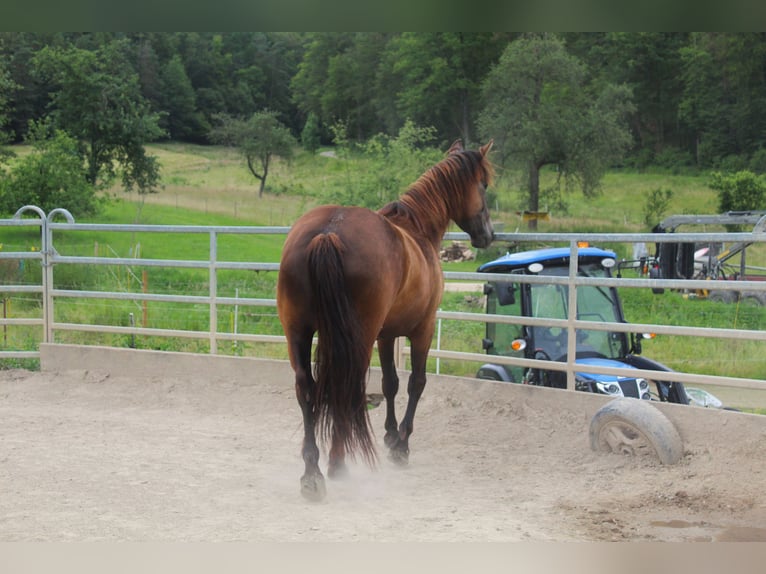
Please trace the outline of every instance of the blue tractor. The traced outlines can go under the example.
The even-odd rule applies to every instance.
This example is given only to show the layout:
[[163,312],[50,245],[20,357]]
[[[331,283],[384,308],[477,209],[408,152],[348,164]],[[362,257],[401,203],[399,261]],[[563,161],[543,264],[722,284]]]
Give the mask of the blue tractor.
[[[589,373],[588,366],[594,366],[663,371],[673,370],[662,364],[641,356],[642,335],[596,330],[576,330],[576,390],[615,396],[689,404],[689,399],[682,383],[646,379],[642,377],[608,375]],[[484,286],[487,313],[502,315],[554,319],[568,319],[568,285],[557,283],[524,283],[511,281],[490,281]],[[488,323],[483,345],[488,355],[530,358],[562,362],[567,360],[568,329],[501,323]],[[507,274],[511,276],[526,275],[565,277],[569,274],[570,248],[546,248],[509,254],[480,266],[478,272]],[[617,290],[612,287],[586,285],[577,287],[577,320],[610,323],[625,323],[623,309]],[[478,370],[477,378],[566,389],[566,372],[499,364],[488,362]],[[584,277],[610,277],[617,260],[614,252],[593,247],[578,248],[578,275]]]

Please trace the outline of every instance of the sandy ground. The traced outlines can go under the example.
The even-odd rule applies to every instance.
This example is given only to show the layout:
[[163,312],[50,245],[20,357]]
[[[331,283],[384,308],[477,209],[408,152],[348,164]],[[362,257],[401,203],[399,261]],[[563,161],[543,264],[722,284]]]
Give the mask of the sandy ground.
[[675,466],[662,466],[653,459],[591,452],[587,438],[588,419],[575,412],[547,413],[494,392],[494,384],[460,381],[447,385],[429,385],[417,412],[409,467],[401,469],[388,462],[382,444],[383,408],[370,410],[381,456],[376,470],[353,462],[349,479],[328,482],[328,495],[324,503],[306,503],[299,494],[301,423],[290,381],[158,376],[131,378],[93,371],[36,372],[0,370],[0,541],[693,541],[766,540],[766,435],[747,437],[724,448],[695,447]]

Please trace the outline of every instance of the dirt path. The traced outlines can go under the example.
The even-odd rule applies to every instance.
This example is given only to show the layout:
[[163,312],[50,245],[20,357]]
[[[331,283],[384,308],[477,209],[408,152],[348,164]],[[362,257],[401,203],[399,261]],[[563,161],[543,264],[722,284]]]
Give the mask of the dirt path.
[[352,463],[350,480],[328,483],[328,498],[321,504],[306,503],[299,495],[301,427],[291,385],[285,381],[159,376],[128,378],[95,371],[38,372],[0,371],[0,541],[83,541],[106,540],[167,541],[435,541],[766,540],[766,436],[744,437],[725,451],[696,447],[677,465],[665,468],[652,460],[594,453],[587,445],[587,418],[572,412],[550,413],[537,410],[527,401],[511,401],[491,384],[460,382],[429,386],[418,410],[409,468],[397,469],[384,456],[382,444],[383,408],[370,411],[382,455],[377,471]]

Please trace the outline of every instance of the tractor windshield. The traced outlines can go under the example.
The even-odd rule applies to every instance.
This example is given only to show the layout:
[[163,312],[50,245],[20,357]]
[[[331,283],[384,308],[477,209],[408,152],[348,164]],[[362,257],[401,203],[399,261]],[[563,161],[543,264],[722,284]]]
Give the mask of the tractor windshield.
[[[577,319],[601,323],[621,321],[621,312],[615,290],[601,286],[579,286],[577,290]],[[564,285],[542,284],[530,285],[529,300],[530,304],[529,315],[533,317],[563,319],[568,319],[568,287]],[[616,359],[623,357],[627,354],[627,339],[624,333],[593,330],[577,330],[577,356],[599,356]],[[535,350],[542,350],[551,360],[566,360],[568,338],[566,328],[537,326],[531,328],[532,340]],[[609,272],[597,263],[580,265],[579,276],[598,277],[607,277]],[[539,275],[565,276],[569,273],[567,267],[545,267]]]

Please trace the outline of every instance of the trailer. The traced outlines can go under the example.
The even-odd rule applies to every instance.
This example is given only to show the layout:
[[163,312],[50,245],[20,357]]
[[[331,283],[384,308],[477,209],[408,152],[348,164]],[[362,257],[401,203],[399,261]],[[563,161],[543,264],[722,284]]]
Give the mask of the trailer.
[[[648,259],[649,277],[669,279],[700,279],[716,281],[766,281],[766,268],[747,265],[747,250],[754,242],[740,241],[727,244],[719,242],[695,243],[681,242],[677,243],[669,242],[657,243],[654,256]],[[652,230],[657,233],[674,233],[682,226],[724,226],[727,230],[734,226],[752,226],[752,233],[764,233],[766,229],[766,211],[730,211],[722,214],[712,215],[675,215],[665,219]],[[745,302],[762,305],[766,305],[766,292],[729,290],[716,290],[712,284],[710,289],[694,290],[695,296],[726,302]],[[621,262],[621,267],[628,266],[628,262]]]

